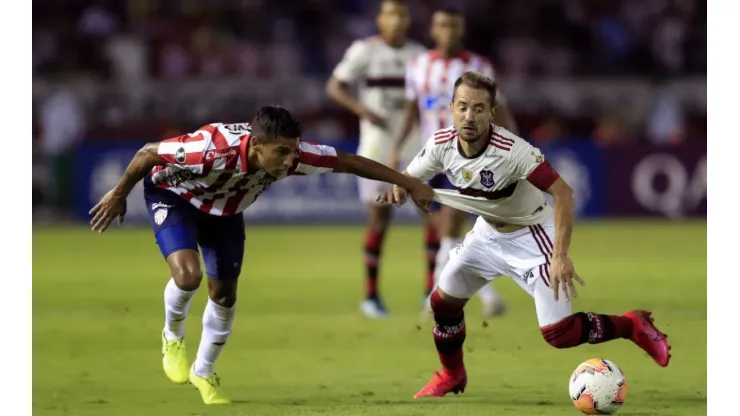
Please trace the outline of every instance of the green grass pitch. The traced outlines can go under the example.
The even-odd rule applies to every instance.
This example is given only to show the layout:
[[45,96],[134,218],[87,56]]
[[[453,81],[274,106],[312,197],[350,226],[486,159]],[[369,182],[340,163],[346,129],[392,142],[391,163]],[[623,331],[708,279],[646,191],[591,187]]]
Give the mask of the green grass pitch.
[[[382,289],[393,318],[386,321],[370,321],[359,316],[358,305],[363,287],[360,244],[363,230],[359,227],[250,227],[234,332],[217,366],[225,391],[236,403],[225,407],[206,407],[191,385],[172,385],[161,371],[160,336],[163,320],[162,292],[169,274],[148,229],[114,229],[102,236],[80,228],[35,229],[33,237],[33,415],[111,416],[364,415],[578,415],[568,398],[567,383],[571,371],[584,359],[601,356],[615,361],[626,373],[630,393],[620,415],[694,415],[706,413],[706,222],[617,222],[580,223],[575,232],[572,253],[577,269],[587,281],[575,303],[575,309],[617,314],[633,308],[650,308],[673,344],[673,359],[669,368],[661,368],[627,340],[560,351],[547,346],[539,333],[531,299],[507,278],[496,283],[509,302],[509,315],[484,325],[476,298],[469,304],[466,351],[469,385],[464,395],[431,400],[413,400],[412,395],[427,382],[438,365],[428,322],[417,328],[424,265],[420,227],[398,227],[390,232],[381,269]],[[201,317],[206,293],[203,289],[192,305],[187,326],[190,355],[194,356],[201,330]]]

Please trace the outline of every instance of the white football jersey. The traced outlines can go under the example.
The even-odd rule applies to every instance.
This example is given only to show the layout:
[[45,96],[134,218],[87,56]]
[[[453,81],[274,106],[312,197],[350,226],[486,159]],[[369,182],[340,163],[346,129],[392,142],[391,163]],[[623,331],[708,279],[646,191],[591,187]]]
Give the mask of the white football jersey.
[[[407,62],[426,51],[426,47],[408,39],[402,47],[396,48],[389,45],[379,36],[357,40],[348,48],[342,60],[333,71],[333,77],[342,82],[358,86],[358,102],[387,121],[389,129],[385,131],[366,120],[360,120],[360,148],[357,153],[378,160],[390,155],[394,147],[390,141],[398,135],[403,124],[404,116],[405,95],[404,88]],[[379,143],[388,145],[380,149],[362,149],[363,146],[379,147]]]
[[489,144],[477,155],[465,156],[460,147],[458,135],[453,127],[440,130],[433,134],[424,147],[407,168],[408,174],[421,180],[426,180],[443,171],[457,191],[443,192],[435,191],[437,201],[458,209],[476,214],[493,221],[522,225],[539,224],[552,215],[552,209],[546,202],[544,193],[559,177],[544,158],[540,150],[504,128],[491,124]]

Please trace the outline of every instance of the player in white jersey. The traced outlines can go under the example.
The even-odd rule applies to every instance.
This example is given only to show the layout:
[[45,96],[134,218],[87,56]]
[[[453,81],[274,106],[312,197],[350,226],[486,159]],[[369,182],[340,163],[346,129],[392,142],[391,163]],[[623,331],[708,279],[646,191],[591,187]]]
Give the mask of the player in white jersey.
[[[219,390],[219,379],[214,371],[214,365],[230,335],[235,314],[237,288],[245,247],[245,226],[242,213],[274,182],[288,177],[332,172],[353,174],[378,180],[387,180],[410,189],[425,211],[434,194],[429,186],[369,159],[339,151],[329,146],[300,142],[301,125],[285,108],[270,106],[260,109],[251,123],[224,124],[216,123],[203,126],[195,132],[147,145],[135,155],[117,186],[105,195],[91,211],[93,230],[103,232],[116,217],[122,223],[126,208],[126,197],[140,180],[144,180],[145,197],[156,242],[169,267],[171,276],[164,290],[165,323],[162,335],[162,360],[164,372],[171,381],[178,384],[192,383],[199,391],[205,404],[219,404],[230,402]],[[185,349],[185,321],[191,301],[202,282],[201,255],[208,282],[208,300],[203,317],[203,331],[196,358],[191,368]]]
[[[450,109],[454,119],[454,127],[437,130],[404,173],[424,181],[443,171],[457,191],[435,190],[435,200],[479,215],[477,222],[461,244],[453,250],[430,299],[435,321],[433,335],[442,368],[414,397],[439,396],[464,391],[467,381],[462,348],[466,333],[463,308],[471,296],[491,281],[501,276],[509,276],[534,299],[537,318],[544,340],[556,348],[569,348],[585,343],[593,344],[621,338],[630,339],[662,366],[668,365],[670,357],[666,337],[654,326],[650,312],[638,310],[619,316],[585,312],[572,313],[571,296],[577,295],[573,280],[584,283],[576,274],[569,252],[574,219],[574,197],[571,189],[545,159],[541,151],[509,131],[494,124],[496,83],[484,74],[470,72],[456,80]],[[401,204],[406,200],[405,190],[395,188],[378,198],[379,202]],[[547,204],[543,192],[553,195],[554,210]]]
[[[360,140],[358,154],[389,166],[394,149],[392,139],[397,136],[403,123],[405,69],[408,62],[426,50],[422,45],[408,39],[409,11],[402,0],[386,0],[381,2],[376,21],[381,35],[355,41],[347,50],[342,60],[336,67],[327,85],[327,93],[333,100],[357,115],[360,120]],[[376,204],[374,200],[379,193],[389,189],[388,184],[359,177],[358,186],[360,198],[367,207],[368,223],[364,244],[364,253],[366,289],[365,298],[361,303],[361,311],[369,317],[380,318],[387,316],[387,310],[379,293],[378,272],[384,238],[391,219],[391,211],[389,207]],[[426,289],[430,292],[433,286],[434,260],[439,244],[434,228],[429,227],[426,240],[427,250],[427,268]],[[419,149],[411,142],[405,151],[406,161],[410,160]],[[349,85],[356,85],[359,93],[356,100],[348,90]]]
[[[435,49],[425,53],[412,60],[407,67],[405,87],[406,92],[405,123],[399,136],[396,141],[396,149],[391,167],[399,168],[395,165],[400,159],[401,150],[415,140],[409,138],[414,125],[421,124],[420,142],[422,147],[425,140],[438,130],[453,125],[452,117],[448,109],[454,81],[467,71],[480,72],[494,79],[494,70],[490,61],[484,57],[464,49],[463,43],[465,23],[462,14],[452,9],[439,9],[432,15],[431,36],[435,43]],[[439,250],[435,259],[435,273],[433,277],[437,280],[442,269],[449,258],[449,251],[460,243],[468,214],[450,207],[433,204],[433,220],[436,224],[441,241]],[[503,314],[505,310],[505,304],[492,285],[483,286],[479,294],[483,303],[484,316],[493,316]],[[512,131],[516,131],[516,125],[502,95],[497,94],[497,102],[496,123]],[[433,187],[449,187],[450,185],[442,173],[429,180]],[[430,305],[426,302],[427,310]]]

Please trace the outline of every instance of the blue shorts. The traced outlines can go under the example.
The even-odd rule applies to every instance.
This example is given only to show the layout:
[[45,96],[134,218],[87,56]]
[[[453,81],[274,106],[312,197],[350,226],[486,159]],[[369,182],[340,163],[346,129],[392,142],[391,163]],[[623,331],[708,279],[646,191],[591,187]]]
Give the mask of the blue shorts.
[[165,259],[174,252],[185,249],[192,249],[201,252],[207,276],[214,279],[234,279],[239,276],[244,255],[245,237],[245,224],[242,214],[225,217],[210,215],[200,211],[188,202],[170,191],[152,186],[145,186],[144,195],[151,225],[159,248]]
[[[444,172],[436,175],[427,182],[432,188],[439,189],[454,189],[454,187],[448,179]],[[442,205],[438,203],[433,201],[430,205],[430,210],[433,212],[437,212],[441,209]]]

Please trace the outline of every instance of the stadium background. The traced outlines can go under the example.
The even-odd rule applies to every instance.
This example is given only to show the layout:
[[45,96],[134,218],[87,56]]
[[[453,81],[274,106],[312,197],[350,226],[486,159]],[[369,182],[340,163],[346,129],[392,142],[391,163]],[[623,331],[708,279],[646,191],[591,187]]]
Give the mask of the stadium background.
[[[169,414],[261,414],[325,413],[442,414],[446,411],[474,414],[495,408],[499,414],[570,414],[564,383],[570,368],[599,352],[621,364],[635,383],[628,404],[651,407],[647,414],[694,414],[706,406],[706,3],[692,0],[436,1],[408,0],[412,18],[411,37],[429,45],[428,22],[435,7],[455,6],[467,15],[466,47],[491,58],[523,136],[540,147],[576,191],[578,224],[572,251],[577,267],[590,282],[579,301],[584,309],[653,307],[684,354],[671,368],[659,371],[624,343],[562,352],[549,350],[536,334],[530,302],[507,281],[498,283],[510,301],[510,315],[473,331],[478,303],[471,303],[469,344],[478,350],[469,360],[482,360],[474,389],[462,400],[435,406],[405,401],[421,385],[435,364],[429,329],[415,330],[423,272],[422,238],[414,208],[400,209],[396,219],[410,224],[392,231],[380,275],[393,318],[388,324],[362,320],[357,309],[362,283],[361,243],[363,211],[352,176],[330,175],[285,180],[272,187],[245,214],[249,225],[245,273],[235,334],[218,367],[234,397],[243,392],[245,403],[231,413],[185,412],[198,398],[166,384],[156,361],[162,290],[167,271],[144,224],[146,211],[140,186],[130,195],[126,227],[100,237],[86,231],[87,209],[115,184],[135,151],[144,143],[176,135],[213,121],[247,121],[259,105],[280,103],[300,116],[308,139],[352,151],[357,147],[357,119],[329,102],[323,86],[352,39],[374,34],[375,0],[85,1],[33,1],[34,410],[40,414],[122,414],[154,412]],[[190,337],[198,339],[201,304],[193,305],[188,326]],[[533,365],[556,361],[552,369],[534,375]],[[515,366],[527,369],[501,380],[501,371]],[[124,378],[95,369],[119,369]]]

